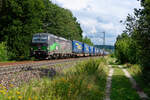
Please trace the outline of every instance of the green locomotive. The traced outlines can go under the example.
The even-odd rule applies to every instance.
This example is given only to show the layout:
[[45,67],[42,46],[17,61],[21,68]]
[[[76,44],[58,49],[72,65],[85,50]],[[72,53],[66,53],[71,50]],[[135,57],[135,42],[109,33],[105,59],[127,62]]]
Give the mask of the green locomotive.
[[34,34],[32,39],[31,48],[31,56],[38,58],[52,58],[50,57],[54,58],[63,57],[71,56],[72,54],[72,41],[64,39],[65,38],[60,37],[47,33],[36,33],[38,34]]

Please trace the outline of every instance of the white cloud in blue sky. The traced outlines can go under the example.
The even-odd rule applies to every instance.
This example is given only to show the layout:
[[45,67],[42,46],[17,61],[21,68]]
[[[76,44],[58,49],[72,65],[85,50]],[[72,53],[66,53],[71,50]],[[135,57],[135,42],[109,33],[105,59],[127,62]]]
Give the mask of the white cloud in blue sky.
[[106,35],[106,44],[109,45],[114,45],[117,36],[123,31],[124,27],[121,23],[120,25],[120,20],[125,20],[128,13],[131,14],[133,13],[133,9],[136,8],[140,8],[140,2],[139,2],[136,0],[51,0],[52,2],[57,4],[62,7],[69,9],[72,11],[74,16],[77,17],[79,23],[80,23],[83,30],[83,36],[87,36],[91,38],[92,42],[95,44],[101,45],[103,42],[101,38],[99,38],[103,36],[103,33],[101,32],[105,31]]

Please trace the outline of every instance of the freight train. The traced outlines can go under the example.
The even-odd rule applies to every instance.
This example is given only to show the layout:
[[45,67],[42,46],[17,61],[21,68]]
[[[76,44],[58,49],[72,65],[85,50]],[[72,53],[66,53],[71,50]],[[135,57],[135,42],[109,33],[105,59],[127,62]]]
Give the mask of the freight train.
[[46,33],[36,33],[38,34],[34,34],[32,40],[31,46],[31,50],[30,55],[33,57],[40,59],[42,58],[43,59],[60,58],[74,57],[87,56],[98,56],[102,55],[103,51],[100,49],[96,48],[92,46],[90,46],[85,43],[80,42],[75,40],[68,40],[64,38],[56,36],[52,34]]

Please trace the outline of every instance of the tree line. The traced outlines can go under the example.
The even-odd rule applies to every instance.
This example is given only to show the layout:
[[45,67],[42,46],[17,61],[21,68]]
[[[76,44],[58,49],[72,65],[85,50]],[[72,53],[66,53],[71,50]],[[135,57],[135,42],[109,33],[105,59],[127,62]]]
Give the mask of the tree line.
[[140,64],[142,67],[143,73],[144,71],[145,78],[150,80],[150,76],[149,78],[150,72],[150,0],[140,0],[142,8],[140,9],[134,9],[134,15],[128,15],[124,24],[125,24],[126,28],[123,32],[122,34],[117,37],[117,40],[115,44],[115,54],[118,59],[118,60],[120,63],[124,63],[129,62],[133,64]]
[[79,23],[77,22],[77,18],[73,16],[72,12],[70,10],[62,8],[48,0],[0,0],[0,42],[2,46],[6,46],[8,47],[0,48],[4,51],[8,51],[4,54],[10,57],[7,58],[10,60],[28,59],[30,50],[30,45],[32,37],[32,35],[36,33],[43,32],[50,33],[59,36],[72,40],[76,40],[87,43],[88,44],[92,44],[91,40],[87,38],[83,38],[82,34],[82,30]]

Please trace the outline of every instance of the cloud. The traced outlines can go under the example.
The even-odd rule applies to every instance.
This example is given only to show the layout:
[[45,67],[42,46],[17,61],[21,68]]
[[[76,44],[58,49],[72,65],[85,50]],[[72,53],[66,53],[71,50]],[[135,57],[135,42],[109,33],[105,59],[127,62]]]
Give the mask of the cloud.
[[120,25],[120,20],[125,20],[128,13],[132,14],[135,7],[136,8],[140,8],[140,3],[136,0],[121,0],[123,1],[117,0],[53,0],[51,1],[65,8],[70,9],[73,13],[75,17],[77,17],[78,22],[80,23],[83,30],[83,36],[87,36],[91,38],[92,42],[95,44],[103,44],[101,37],[103,36],[103,32],[105,31],[106,35],[106,44],[110,45],[114,45],[117,36],[123,31],[124,27],[121,23]]
[[78,10],[82,9],[87,8],[88,5],[91,0],[51,0],[55,3],[57,3],[61,5],[62,7],[67,8],[71,10]]

